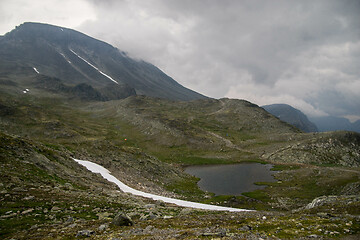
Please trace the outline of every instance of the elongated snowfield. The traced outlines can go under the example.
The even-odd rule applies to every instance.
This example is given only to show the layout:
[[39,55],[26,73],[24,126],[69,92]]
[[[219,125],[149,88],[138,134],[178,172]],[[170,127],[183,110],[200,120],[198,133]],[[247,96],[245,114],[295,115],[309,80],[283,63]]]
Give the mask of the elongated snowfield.
[[100,70],[95,66],[89,62],[85,59],[83,58],[74,51],[72,49],[68,49],[79,58],[92,67],[96,70],[101,74],[103,75],[112,81],[118,84],[118,82],[111,77]]
[[126,185],[120,181],[115,177],[111,175],[109,171],[103,167],[95,163],[89,161],[74,159],[78,163],[86,167],[90,171],[94,173],[101,173],[102,177],[111,182],[115,183],[123,192],[130,193],[134,195],[140,196],[148,198],[155,200],[160,200],[167,203],[171,203],[183,207],[187,207],[206,210],[225,211],[236,212],[249,211],[253,211],[251,210],[234,208],[211,205],[187,201],[171,198],[160,196],[139,191],[132,188]]

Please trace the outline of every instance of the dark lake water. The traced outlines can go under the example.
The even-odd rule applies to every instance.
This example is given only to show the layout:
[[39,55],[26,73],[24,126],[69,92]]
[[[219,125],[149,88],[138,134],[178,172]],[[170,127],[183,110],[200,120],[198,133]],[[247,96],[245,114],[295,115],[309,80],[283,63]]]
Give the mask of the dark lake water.
[[252,163],[240,163],[242,164],[219,165],[212,165],[192,166],[185,168],[185,172],[201,179],[198,184],[201,190],[211,192],[217,195],[241,195],[242,193],[264,188],[266,186],[260,186],[253,184],[256,182],[273,182],[277,180],[271,175],[276,172],[270,171],[272,165],[268,164]]

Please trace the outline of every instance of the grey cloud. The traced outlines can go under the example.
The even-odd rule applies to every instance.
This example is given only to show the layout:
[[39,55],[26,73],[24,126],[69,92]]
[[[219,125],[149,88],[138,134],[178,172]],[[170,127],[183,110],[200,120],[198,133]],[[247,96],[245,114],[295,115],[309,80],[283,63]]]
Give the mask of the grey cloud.
[[[267,101],[287,101],[298,105],[310,114],[359,115],[360,96],[347,93],[345,88],[336,82],[346,81],[355,86],[360,79],[359,66],[359,50],[355,45],[360,42],[360,23],[358,19],[360,8],[360,2],[355,0],[341,1],[309,1],[256,1],[252,0],[242,1],[229,0],[221,1],[212,0],[204,1],[151,0],[147,1],[107,1],[98,4],[98,19],[79,28],[94,36],[110,42],[133,55],[152,62],[184,85],[205,94],[215,97],[227,96],[241,98],[249,97],[256,103]],[[330,68],[336,73],[334,77],[322,73]],[[352,44],[347,51],[345,46],[347,43]],[[294,90],[291,86],[298,86]]]
[[277,0],[273,1],[245,0],[241,1],[233,0],[145,0],[81,0],[90,4],[96,16],[75,28],[92,36],[108,42],[135,57],[144,59],[154,64],[183,85],[209,96],[218,98],[224,96],[248,99],[258,104],[269,104],[281,101],[295,105],[310,114],[353,115],[360,115],[360,95],[352,90],[359,87],[360,75],[360,0],[305,0],[301,1]]

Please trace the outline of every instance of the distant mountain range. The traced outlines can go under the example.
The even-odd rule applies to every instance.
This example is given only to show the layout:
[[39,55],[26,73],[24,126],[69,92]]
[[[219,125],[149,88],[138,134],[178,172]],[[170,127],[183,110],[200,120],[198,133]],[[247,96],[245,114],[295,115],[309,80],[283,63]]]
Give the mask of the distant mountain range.
[[299,110],[289,105],[285,104],[273,104],[271,105],[266,105],[261,107],[264,108],[264,109],[281,120],[290,124],[296,127],[305,132],[317,132],[318,130],[316,125],[310,121],[309,120],[306,115]]
[[323,117],[311,117],[310,120],[318,126],[319,131],[323,132],[328,131],[344,130],[360,132],[360,120],[356,121],[352,123],[348,119],[340,117],[329,116],[325,116]]
[[26,76],[37,74],[33,78],[38,87],[42,86],[55,91],[62,91],[68,94],[80,93],[81,97],[107,100],[118,99],[133,95],[144,95],[175,100],[192,100],[205,98],[205,96],[184,87],[153,65],[144,61],[132,59],[124,52],[108,44],[71,29],[46,24],[26,22],[0,38],[0,71],[2,75],[15,74],[18,78],[21,73]]
[[308,117],[303,113],[299,110],[289,105],[285,104],[274,104],[270,105],[262,106],[264,109],[281,120],[290,124],[300,129],[305,132],[322,132],[343,130],[360,132],[360,119],[352,124],[348,119],[344,118],[331,116],[317,117]]

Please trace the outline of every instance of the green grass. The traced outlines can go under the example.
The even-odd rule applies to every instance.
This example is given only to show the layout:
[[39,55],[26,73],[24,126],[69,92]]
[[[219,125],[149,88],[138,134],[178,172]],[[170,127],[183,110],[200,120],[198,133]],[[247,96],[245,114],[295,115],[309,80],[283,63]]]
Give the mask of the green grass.
[[273,165],[273,167],[269,170],[273,171],[277,171],[292,170],[300,169],[302,167],[298,165],[293,165],[283,164],[279,165],[281,164],[275,164],[277,165]]
[[184,197],[189,200],[198,200],[203,198],[204,192],[198,188],[197,183],[199,180],[198,178],[191,176],[187,177],[189,178],[179,180],[170,184],[166,185],[165,188],[170,191],[174,192]]
[[230,159],[212,158],[198,157],[194,156],[190,156],[188,157],[182,157],[177,159],[177,163],[180,163],[184,165],[202,165],[219,164],[229,164],[236,163],[236,162]]
[[272,202],[271,201],[271,199],[267,193],[262,190],[254,190],[256,191],[248,192],[243,193],[244,196],[251,198],[256,199],[264,203]]

